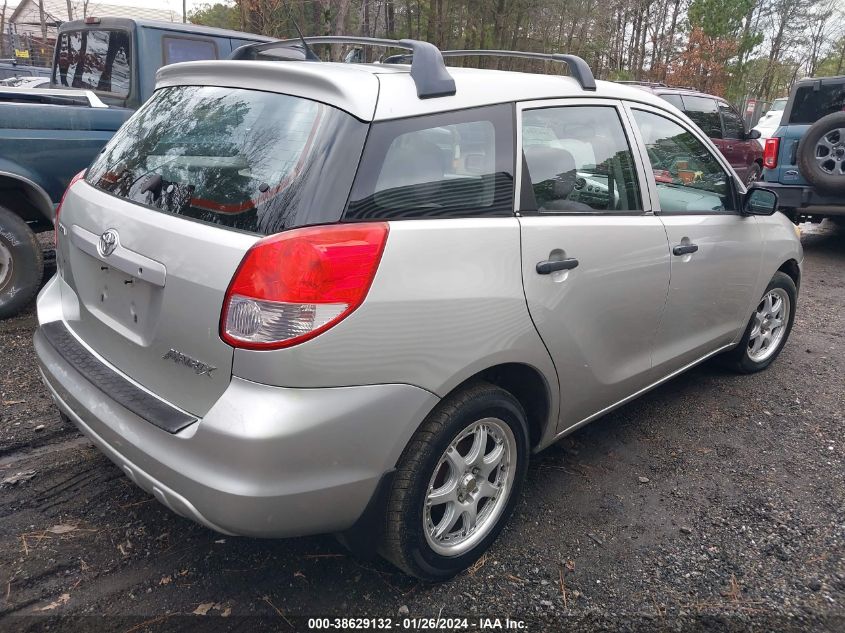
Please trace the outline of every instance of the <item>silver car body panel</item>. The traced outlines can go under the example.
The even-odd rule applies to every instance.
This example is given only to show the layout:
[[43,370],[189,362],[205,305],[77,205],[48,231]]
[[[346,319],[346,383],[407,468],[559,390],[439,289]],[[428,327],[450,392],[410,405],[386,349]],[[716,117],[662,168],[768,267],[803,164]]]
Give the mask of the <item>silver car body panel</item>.
[[[554,360],[561,386],[560,430],[570,426],[653,382],[651,352],[669,284],[669,256],[664,228],[655,216],[560,216],[529,216],[521,218],[525,293],[530,313]],[[535,265],[542,260],[571,257],[579,260],[578,268],[545,275],[536,274]]]

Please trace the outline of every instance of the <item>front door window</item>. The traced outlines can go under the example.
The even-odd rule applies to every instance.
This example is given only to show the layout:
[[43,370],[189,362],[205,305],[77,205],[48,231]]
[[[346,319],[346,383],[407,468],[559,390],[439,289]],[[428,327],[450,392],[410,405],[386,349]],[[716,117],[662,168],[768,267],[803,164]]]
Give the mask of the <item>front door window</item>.
[[656,183],[661,212],[672,213],[730,212],[737,209],[731,178],[712,152],[689,131],[665,117],[650,112],[634,109],[633,115],[646,147]]

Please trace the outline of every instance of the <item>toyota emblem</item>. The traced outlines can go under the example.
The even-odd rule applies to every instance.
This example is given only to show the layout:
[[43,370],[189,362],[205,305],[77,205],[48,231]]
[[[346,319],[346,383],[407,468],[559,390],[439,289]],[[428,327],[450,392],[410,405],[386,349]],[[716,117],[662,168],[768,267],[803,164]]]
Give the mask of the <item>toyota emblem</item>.
[[108,229],[100,235],[98,243],[98,251],[102,257],[107,257],[113,253],[119,244],[118,232],[113,229]]

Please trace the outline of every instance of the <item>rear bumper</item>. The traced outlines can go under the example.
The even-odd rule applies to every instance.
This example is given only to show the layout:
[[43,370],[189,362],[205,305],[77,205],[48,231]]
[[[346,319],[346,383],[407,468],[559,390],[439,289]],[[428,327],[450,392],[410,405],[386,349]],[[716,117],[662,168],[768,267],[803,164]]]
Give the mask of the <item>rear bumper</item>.
[[760,185],[777,193],[778,197],[778,206],[782,209],[794,209],[802,213],[825,215],[845,215],[845,195],[827,195],[819,193],[811,186],[784,185],[780,183],[770,182],[761,182]]
[[[50,343],[41,328],[36,331],[34,343],[42,377],[58,406],[130,479],[172,510],[219,532],[261,537],[281,537],[340,531],[352,526],[365,509],[382,475],[393,467],[413,431],[437,401],[436,395],[410,385],[384,385],[315,389],[289,389],[263,385],[233,377],[230,386],[204,417],[174,434],[157,427],[111,398],[81,373]],[[39,320],[55,312],[50,304],[55,300],[55,278],[46,286],[39,297]]]

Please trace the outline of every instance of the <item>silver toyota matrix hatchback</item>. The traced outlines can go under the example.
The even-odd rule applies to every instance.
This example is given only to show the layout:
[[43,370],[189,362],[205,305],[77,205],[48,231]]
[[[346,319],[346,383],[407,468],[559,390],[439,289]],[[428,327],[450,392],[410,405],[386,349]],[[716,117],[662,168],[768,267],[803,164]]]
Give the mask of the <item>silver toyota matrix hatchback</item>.
[[[799,239],[770,191],[746,188],[706,136],[671,104],[638,89],[594,80],[587,63],[575,56],[497,51],[441,51],[426,42],[321,37],[246,46],[229,60],[180,63],[159,70],[155,95],[122,127],[88,169],[71,183],[56,214],[58,274],[40,292],[35,346],[43,378],[60,410],[137,484],[175,512],[223,533],[275,538],[334,531],[354,552],[378,552],[410,575],[432,580],[450,577],[474,562],[499,534],[517,504],[530,454],[717,353],[741,373],[764,370],[782,350],[792,328],[803,257]],[[444,58],[471,55],[524,56],[569,66],[569,76],[446,67]],[[389,46],[409,52],[373,63],[321,63],[311,48],[328,44]]]

